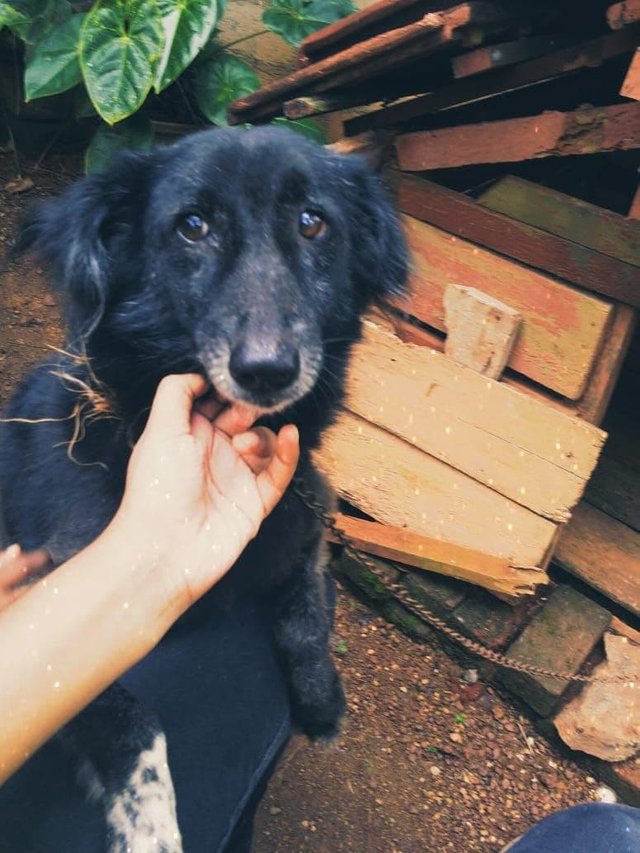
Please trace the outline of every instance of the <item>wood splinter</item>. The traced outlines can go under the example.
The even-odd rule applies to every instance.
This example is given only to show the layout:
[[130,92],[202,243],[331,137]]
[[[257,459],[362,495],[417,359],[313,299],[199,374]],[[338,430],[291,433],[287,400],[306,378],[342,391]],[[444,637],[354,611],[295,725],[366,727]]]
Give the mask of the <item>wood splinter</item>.
[[496,379],[500,378],[509,359],[517,337],[522,317],[517,311],[500,301],[474,288],[461,285],[448,285],[445,291],[444,301],[447,335],[445,346],[445,354],[457,362],[473,369],[489,378]]

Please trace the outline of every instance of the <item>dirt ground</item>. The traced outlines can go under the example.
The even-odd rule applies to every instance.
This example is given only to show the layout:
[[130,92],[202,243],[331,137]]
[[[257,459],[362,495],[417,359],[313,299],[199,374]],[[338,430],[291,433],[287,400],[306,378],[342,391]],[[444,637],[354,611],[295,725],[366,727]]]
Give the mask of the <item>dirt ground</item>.
[[[271,783],[258,817],[255,853],[366,851],[370,853],[408,853],[437,849],[468,853],[498,850],[543,816],[570,805],[596,799],[597,782],[572,761],[568,753],[550,745],[536,733],[529,719],[488,685],[466,683],[462,669],[435,644],[416,644],[369,610],[344,588],[339,594],[335,649],[348,694],[349,710],[344,732],[338,743],[328,748],[314,747],[299,738],[292,743]],[[58,308],[46,289],[44,272],[31,262],[5,263],[0,291],[0,405],[30,364],[46,356],[47,346],[61,343]],[[7,249],[15,235],[20,213],[35,199],[59,191],[78,171],[74,161],[52,160],[34,174],[35,187],[23,195],[11,195],[2,189],[16,174],[13,158],[4,154],[0,158],[0,246]]]

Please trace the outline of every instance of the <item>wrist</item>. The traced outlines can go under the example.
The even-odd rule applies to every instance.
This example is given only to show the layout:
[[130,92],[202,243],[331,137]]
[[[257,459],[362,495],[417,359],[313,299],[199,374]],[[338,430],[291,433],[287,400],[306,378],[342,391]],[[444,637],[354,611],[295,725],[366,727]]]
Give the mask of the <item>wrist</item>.
[[114,581],[118,587],[118,595],[122,599],[121,606],[139,626],[139,634],[152,648],[177,619],[183,614],[190,604],[185,585],[176,579],[164,546],[127,513],[119,510],[109,525],[91,547],[99,551],[98,562],[110,562],[113,567]]

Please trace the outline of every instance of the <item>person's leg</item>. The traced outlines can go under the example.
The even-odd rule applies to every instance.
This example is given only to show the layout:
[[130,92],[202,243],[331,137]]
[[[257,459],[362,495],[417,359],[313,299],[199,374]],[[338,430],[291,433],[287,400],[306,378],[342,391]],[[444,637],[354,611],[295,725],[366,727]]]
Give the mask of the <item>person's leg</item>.
[[534,826],[505,849],[504,853],[575,853],[638,853],[640,849],[640,810],[624,805],[615,805],[599,803],[586,803],[560,812],[550,816]]
[[[120,681],[161,719],[166,735],[185,853],[206,853],[223,850],[231,838],[237,847],[242,834],[233,834],[239,823],[248,838],[259,793],[288,737],[290,727],[287,695],[266,622],[257,606],[244,603],[229,611],[175,628],[155,651],[123,677]],[[104,849],[104,821],[97,807],[86,804],[74,778],[75,769],[57,739],[44,746],[0,791],[0,853],[93,853]]]

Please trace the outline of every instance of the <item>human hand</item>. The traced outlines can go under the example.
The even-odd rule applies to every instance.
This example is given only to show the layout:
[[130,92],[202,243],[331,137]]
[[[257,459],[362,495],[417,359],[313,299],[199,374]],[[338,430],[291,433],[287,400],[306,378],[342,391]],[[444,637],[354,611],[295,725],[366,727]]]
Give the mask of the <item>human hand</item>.
[[235,404],[227,408],[211,400],[199,408],[196,400],[208,390],[206,380],[195,373],[164,378],[158,388],[146,428],[135,448],[130,461],[124,498],[115,520],[116,527],[127,528],[131,550],[150,553],[172,589],[192,603],[218,581],[235,562],[284,493],[295,471],[299,454],[297,429],[291,425],[283,427],[277,436],[264,427],[249,429],[259,413],[255,410]]
[[13,544],[4,550],[0,551],[0,611],[12,603],[29,588],[25,581],[29,580],[49,563],[49,553],[43,549],[24,553],[18,544]]

